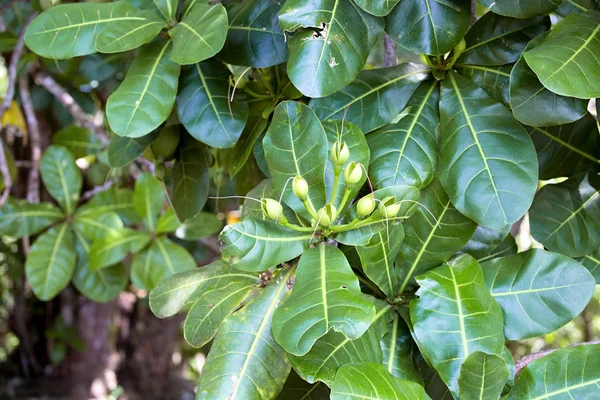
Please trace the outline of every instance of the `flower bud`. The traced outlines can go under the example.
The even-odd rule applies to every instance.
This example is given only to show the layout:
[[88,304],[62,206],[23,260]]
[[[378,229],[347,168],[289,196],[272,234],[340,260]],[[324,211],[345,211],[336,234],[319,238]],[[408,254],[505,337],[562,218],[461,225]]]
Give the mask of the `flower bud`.
[[283,214],[283,208],[281,204],[277,201],[273,199],[269,198],[264,198],[261,202],[262,209],[265,215],[269,218],[277,221],[282,224],[287,223],[287,219]]
[[455,54],[461,54],[466,48],[466,43],[464,39],[463,39],[455,46],[454,51]]
[[309,189],[308,185],[305,179],[300,176],[296,176],[293,180],[292,182],[292,186],[293,192],[301,201],[303,201],[307,198]]
[[[390,218],[390,215],[388,213],[388,207],[393,207],[394,203],[395,205],[396,200],[394,196],[387,196],[379,202],[378,203],[377,208],[374,213],[375,218]],[[394,209],[390,209],[391,212]],[[400,210],[398,209],[399,210],[395,212],[397,213]]]
[[345,142],[336,141],[332,146],[330,154],[334,164],[337,164],[338,166],[342,166],[348,161],[350,154],[349,149]]
[[401,207],[401,203],[399,202],[397,202],[393,204],[386,207],[386,213],[388,218],[392,218],[396,216],[399,212]]
[[374,198],[372,194],[368,194],[370,195],[365,196],[358,201],[357,206],[357,212],[360,218],[365,217],[369,215],[374,211],[375,207],[375,203]]
[[354,185],[359,183],[363,176],[362,165],[361,163],[356,164],[355,162],[352,162],[346,167],[344,175],[346,183],[350,185]]
[[320,225],[326,228],[330,226],[335,220],[337,216],[337,211],[335,207],[331,204],[327,204],[326,206],[320,209],[317,213],[317,220]]

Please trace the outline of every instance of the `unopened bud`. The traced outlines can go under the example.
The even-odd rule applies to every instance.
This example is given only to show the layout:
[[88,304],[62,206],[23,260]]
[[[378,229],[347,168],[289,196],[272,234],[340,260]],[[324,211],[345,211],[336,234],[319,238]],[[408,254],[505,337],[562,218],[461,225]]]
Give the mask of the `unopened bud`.
[[463,39],[455,46],[454,51],[455,54],[461,54],[466,48],[466,43],[464,39]]
[[261,203],[262,209],[265,215],[269,218],[277,221],[282,224],[287,223],[287,219],[283,214],[283,208],[281,204],[277,201],[273,199],[269,198],[264,198]]
[[356,164],[355,162],[352,162],[346,167],[344,175],[346,183],[350,185],[354,185],[359,183],[363,176],[362,165],[361,163]]
[[327,204],[326,206],[320,209],[317,213],[317,220],[318,224],[326,228],[330,226],[335,220],[337,216],[337,212],[336,207],[331,204]]
[[333,145],[330,152],[333,163],[341,167],[348,161],[350,154],[349,149],[345,142],[336,141]]
[[293,192],[301,201],[303,201],[307,198],[309,189],[308,185],[305,179],[300,176],[296,176],[293,180],[292,182],[292,186]]
[[359,200],[357,204],[357,212],[360,217],[365,217],[369,215],[374,211],[375,207],[375,202],[373,196],[374,195],[367,195]]
[[[377,208],[375,211],[374,216],[378,218],[389,218],[390,216],[388,213],[388,207],[392,207],[395,204],[396,200],[394,196],[387,196],[379,202],[378,203]],[[393,212],[393,209],[389,210]],[[399,210],[395,212],[397,213],[400,210],[398,209]]]

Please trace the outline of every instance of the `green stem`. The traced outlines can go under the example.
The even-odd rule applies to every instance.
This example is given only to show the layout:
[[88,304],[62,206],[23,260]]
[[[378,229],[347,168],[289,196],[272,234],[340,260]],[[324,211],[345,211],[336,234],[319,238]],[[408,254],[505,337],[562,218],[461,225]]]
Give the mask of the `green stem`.
[[310,232],[312,233],[314,229],[311,227],[302,227],[294,224],[288,223],[284,224],[281,225],[284,226],[290,229],[300,232]]
[[331,196],[330,203],[335,206],[335,202],[339,185],[339,179],[341,171],[337,171],[337,168],[334,167],[334,177],[333,188]]
[[309,196],[308,198],[308,195],[305,201],[302,202],[309,213],[313,218],[317,219],[317,213],[315,208]]
[[273,97],[273,95],[261,94],[259,94],[255,92],[248,88],[244,87],[244,92],[255,98],[260,99],[269,99]]
[[354,228],[361,220],[357,218],[356,218],[347,224],[337,225],[332,225],[329,229],[333,232],[341,232],[349,230]]
[[338,213],[340,213],[343,211],[346,204],[349,198],[350,194],[350,191],[347,187],[339,207],[338,209]]

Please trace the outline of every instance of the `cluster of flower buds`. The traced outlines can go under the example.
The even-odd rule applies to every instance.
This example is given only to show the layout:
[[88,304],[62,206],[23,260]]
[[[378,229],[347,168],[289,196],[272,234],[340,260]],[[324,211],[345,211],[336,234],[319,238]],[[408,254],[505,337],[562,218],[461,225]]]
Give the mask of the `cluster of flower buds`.
[[383,199],[378,205],[374,213],[374,217],[378,218],[387,219],[395,217],[399,212],[401,207],[401,203],[396,201],[395,196],[388,196]]
[[317,212],[317,218],[318,224],[326,228],[332,225],[337,217],[337,212],[336,207],[331,204],[327,204]]
[[261,205],[263,213],[270,219],[274,220],[283,225],[287,224],[288,221],[283,212],[283,207],[280,202],[270,198],[263,198],[261,201]]

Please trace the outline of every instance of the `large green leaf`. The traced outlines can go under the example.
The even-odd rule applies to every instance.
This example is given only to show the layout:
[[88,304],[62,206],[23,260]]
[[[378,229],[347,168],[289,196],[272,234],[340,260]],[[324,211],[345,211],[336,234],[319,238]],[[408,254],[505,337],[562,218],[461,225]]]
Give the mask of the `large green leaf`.
[[526,0],[496,0],[495,5],[499,12],[505,15],[508,15],[517,18],[529,18],[542,15],[546,15],[556,10],[563,0],[540,0],[536,1]]
[[469,355],[465,360],[461,367],[459,379],[460,395],[460,400],[472,400],[499,399],[505,384],[509,378],[509,371],[505,360],[500,356],[478,351]]
[[175,235],[179,238],[185,240],[197,240],[214,235],[220,231],[224,223],[214,214],[207,212],[201,212],[194,217],[185,221],[176,228]]
[[366,133],[385,125],[398,116],[413,94],[420,82],[428,76],[424,66],[410,63],[405,63],[394,67],[369,70],[362,71],[354,81],[340,90],[326,97],[311,100],[310,106],[318,117],[323,121],[331,119],[348,121],[353,123]]
[[209,164],[210,156],[202,144],[190,136],[185,134],[182,139],[177,152],[177,156],[172,175],[172,189],[168,192],[170,201],[179,220],[184,221],[192,218],[198,214],[204,207],[208,198],[209,186]]
[[179,65],[169,60],[170,46],[170,41],[160,40],[144,46],[132,63],[128,70],[125,78],[117,90],[112,93],[108,99],[106,107],[107,118],[111,128],[115,133],[121,136],[134,137],[144,136],[156,128],[168,118],[174,105],[176,96],[180,69]]
[[142,2],[146,1],[148,4],[143,8],[150,8],[155,9],[168,21],[175,17],[178,8],[179,0],[141,0]]
[[85,128],[72,125],[70,125],[53,134],[52,137],[52,144],[65,147],[71,152],[76,159],[99,152],[104,146],[97,136]]
[[95,45],[96,37],[109,22],[116,23],[122,22],[135,23],[146,18],[128,14],[136,14],[134,9],[125,1],[111,3],[101,3],[91,2],[59,5],[52,7],[41,14],[31,23],[26,32],[25,42],[32,51],[43,57],[55,59],[65,59],[95,53],[96,49]]
[[384,16],[388,15],[393,8],[397,5],[400,0],[355,0],[356,4],[360,6],[364,10],[370,14],[377,16]]
[[110,233],[102,238],[93,242],[90,249],[90,269],[93,271],[116,264],[121,261],[131,252],[138,252],[154,239],[147,233],[125,228],[114,233]]
[[279,11],[279,20],[283,30],[295,32],[294,36],[288,39],[289,47],[288,74],[293,84],[307,97],[324,97],[336,92],[354,80],[362,69],[371,50],[383,33],[383,20],[366,13],[350,0],[287,0]]
[[202,372],[196,398],[203,399],[259,400],[276,397],[283,387],[291,368],[286,353],[274,340],[272,332],[273,324],[272,319],[274,311],[290,296],[289,281],[291,271],[281,270],[274,280],[248,305],[227,318],[222,325],[216,337]]
[[410,317],[413,324],[413,332],[421,353],[430,365],[435,369],[454,395],[458,397],[459,393],[458,382],[461,365],[470,354],[479,351],[502,356],[504,342],[502,310],[491,295],[485,284],[482,269],[475,259],[467,255],[462,255],[449,262],[418,277],[417,281],[420,287],[410,305]]
[[504,317],[504,334],[508,340],[520,340],[550,333],[561,327],[580,314],[592,298],[595,286],[595,280],[588,270],[570,258],[559,254],[534,249],[506,257],[493,259],[482,264],[485,280],[493,296],[503,309]]
[[[537,127],[561,125],[580,120],[587,112],[587,100],[561,96],[554,93],[547,89],[541,84],[536,75],[521,56],[519,60],[512,69],[510,81],[510,103],[514,116],[523,124]],[[546,33],[530,41],[524,51],[533,48],[544,40]]]
[[269,120],[261,115],[257,116],[251,115],[248,119],[240,137],[235,146],[229,154],[228,161],[228,171],[231,178],[235,177],[244,167],[247,163],[249,158],[252,153],[255,146],[269,124]]
[[429,184],[433,178],[437,163],[437,133],[439,125],[439,113],[438,109],[439,97],[439,91],[436,80],[423,83],[410,99],[405,110],[406,115],[396,123],[392,123],[366,136],[372,155],[368,173],[375,188],[381,188],[403,184],[410,185],[420,188]]
[[149,173],[143,173],[136,179],[133,197],[133,204],[134,208],[143,221],[147,229],[151,232],[155,232],[157,218],[162,208],[165,198],[162,186],[159,180]]
[[34,293],[40,300],[47,301],[53,298],[67,286],[71,279],[76,263],[76,257],[74,245],[74,236],[68,224],[60,224],[52,228],[38,237],[32,246],[27,258],[25,266],[25,271],[27,279]]
[[116,137],[111,140],[108,147],[108,161],[111,167],[116,168],[122,167],[126,165],[140,157],[158,135],[158,130],[144,136],[135,138],[123,137]]
[[115,53],[122,52],[137,48],[155,38],[162,29],[166,25],[166,21],[153,11],[147,10],[137,10],[133,9],[126,15],[129,17],[136,17],[136,19],[129,19],[112,21],[104,27],[96,37],[95,45],[97,50],[102,53]]
[[173,49],[169,59],[182,65],[189,64],[193,64],[211,58],[220,51],[224,44],[226,38],[228,25],[227,18],[227,13],[222,4],[217,4],[213,6],[201,3],[197,3],[192,6],[190,12],[173,28],[168,32],[173,42]]
[[549,18],[537,18],[520,20],[502,16],[489,12],[480,18],[465,36],[466,48],[459,58],[458,63],[479,65],[496,66],[512,63],[517,61],[529,41],[549,29],[550,25]]
[[468,242],[459,252],[469,254],[481,262],[485,260],[517,253],[517,248],[514,238],[509,233],[510,226],[497,230],[486,228],[482,226],[478,226],[475,232]]
[[469,1],[459,0],[402,0],[386,18],[386,32],[404,48],[420,53],[432,55],[442,55],[451,51],[463,37],[469,27],[471,15]]
[[284,35],[279,25],[278,13],[282,3],[269,0],[250,0],[252,1],[234,2],[230,6],[226,5],[229,22],[225,44],[217,57],[228,64],[247,66],[258,68],[264,68],[283,63],[287,60],[288,52]]
[[329,155],[327,137],[323,127],[314,113],[309,107],[298,102],[286,101],[276,107],[271,124],[263,140],[263,145],[273,184],[278,191],[283,193],[283,200],[300,215],[308,216],[303,203],[293,194],[291,180],[296,176],[301,176],[307,181],[309,188],[308,195],[317,210],[325,205],[326,201],[325,187],[323,182],[326,163]]
[[562,17],[566,17],[568,15],[574,13],[580,13],[588,11],[590,9],[600,9],[600,5],[597,1],[593,0],[564,0],[556,11],[556,14]]
[[109,234],[118,234],[119,230],[123,228],[123,222],[117,213],[111,211],[109,212],[90,212],[76,213],[73,219],[73,228],[90,241],[100,239]]
[[583,258],[578,261],[587,268],[589,272],[593,275],[596,281],[596,284],[600,284],[600,248],[592,253],[584,256]]
[[177,99],[177,112],[180,120],[188,132],[197,139],[213,147],[223,148],[233,146],[239,138],[245,125],[248,112],[247,103],[236,101],[229,102],[230,89],[229,84],[230,71],[222,64],[214,60],[210,60],[202,63],[184,67],[182,73],[180,90]]
[[585,99],[600,97],[600,61],[596,55],[600,53],[600,12],[591,10],[581,14],[571,14],[561,21],[557,25],[539,45],[524,53],[525,60],[546,88],[560,95]]
[[331,396],[331,400],[340,400],[379,399],[420,400],[430,399],[422,386],[417,383],[399,379],[388,373],[383,365],[367,362],[362,363],[346,364],[340,368],[333,384]]
[[595,119],[587,113],[583,118],[576,122],[564,125],[549,127],[535,127],[527,128],[532,139],[538,155],[539,169],[539,178],[545,180],[561,177],[568,177],[577,172],[588,170],[593,166],[600,164],[600,143]]
[[530,223],[532,236],[548,249],[572,257],[581,257],[594,251],[600,246],[600,177],[594,173],[581,173],[560,184],[544,186],[538,193],[530,210]]
[[134,209],[133,202],[133,192],[129,189],[122,189],[113,187],[96,194],[87,202],[77,209],[77,216],[94,215],[110,212],[116,212],[121,218],[126,225],[137,224],[141,224],[142,222]]
[[413,348],[415,348],[410,331],[406,323],[400,317],[397,313],[394,313],[394,317],[389,327],[390,329],[380,341],[383,357],[383,364],[389,373],[397,378],[420,383],[423,381],[416,368],[413,359]]
[[491,66],[485,66],[461,64],[456,64],[457,72],[471,80],[483,89],[493,98],[508,107],[510,103],[509,91],[510,83],[510,75],[513,65]]
[[375,315],[375,307],[361,295],[359,283],[343,253],[337,248],[321,243],[318,247],[306,250],[299,261],[292,294],[288,300],[274,312],[273,334],[279,344],[289,353],[300,356],[308,353],[316,341],[331,329],[344,334],[347,338],[355,339],[361,336],[371,324]]
[[224,259],[231,263],[235,268],[246,271],[254,271],[259,272],[286,261],[293,259],[302,253],[312,236],[310,232],[306,233],[293,231],[278,224],[273,221],[264,221],[248,218],[241,222],[226,226],[221,233],[220,238],[223,244],[222,253]]
[[398,257],[396,261],[399,278],[399,283],[396,289],[397,293],[402,293],[415,286],[415,276],[439,265],[446,261],[466,244],[475,231],[477,225],[455,209],[440,183],[436,180],[429,186],[422,191],[419,205],[414,215],[405,223],[406,238],[400,245]]
[[67,215],[71,215],[75,210],[82,186],[82,176],[80,171],[75,162],[74,158],[66,148],[54,145],[47,148],[41,160],[40,165],[41,176],[46,188],[51,195],[61,206]]
[[42,231],[51,225],[61,220],[65,217],[61,210],[49,203],[42,203],[34,204],[24,200],[20,200],[9,197],[6,202],[0,210],[0,236],[11,236],[17,238],[34,235]]
[[149,302],[152,311],[158,318],[165,318],[174,315],[182,309],[194,303],[199,295],[204,292],[217,288],[225,286],[231,282],[239,282],[251,287],[261,282],[258,274],[252,274],[239,271],[231,267],[224,262],[220,260],[200,268],[172,275],[159,283],[150,293]]
[[534,147],[527,133],[506,108],[489,97],[484,91],[457,74],[451,73],[447,79],[448,84],[443,87],[440,105],[441,125],[439,178],[455,207],[462,213],[480,224],[490,228],[501,228],[518,220],[529,208],[537,187],[537,159]]
[[525,398],[534,399],[560,399],[564,398],[575,399],[592,399],[598,395],[598,387],[600,380],[598,373],[600,369],[600,345],[584,345],[558,350],[548,355],[533,361],[525,367],[511,392],[504,399],[509,400],[520,400]]
[[310,383],[320,381],[331,387],[339,368],[345,364],[363,362],[383,363],[383,355],[380,342],[387,330],[387,323],[391,314],[389,305],[380,307],[369,329],[357,339],[350,339],[338,332],[330,331],[316,341],[310,351],[302,356],[289,355],[294,370],[304,379]]

